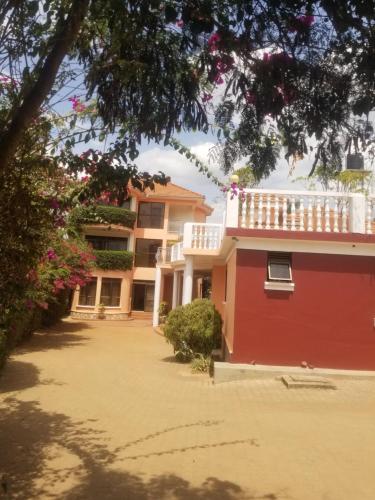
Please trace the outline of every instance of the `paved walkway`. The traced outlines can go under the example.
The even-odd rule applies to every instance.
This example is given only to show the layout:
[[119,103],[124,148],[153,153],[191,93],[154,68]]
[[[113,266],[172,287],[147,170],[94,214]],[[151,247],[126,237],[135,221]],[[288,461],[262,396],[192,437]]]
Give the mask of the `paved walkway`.
[[191,375],[188,367],[174,363],[171,347],[144,322],[81,322],[65,321],[56,329],[36,335],[13,356],[0,379],[0,471],[7,494],[0,488],[0,499],[99,499],[144,500],[148,499],[219,500],[261,499],[266,500],[373,500],[375,496],[375,401],[374,381],[339,381],[337,391],[287,390],[277,380],[235,382],[213,386],[206,375]]

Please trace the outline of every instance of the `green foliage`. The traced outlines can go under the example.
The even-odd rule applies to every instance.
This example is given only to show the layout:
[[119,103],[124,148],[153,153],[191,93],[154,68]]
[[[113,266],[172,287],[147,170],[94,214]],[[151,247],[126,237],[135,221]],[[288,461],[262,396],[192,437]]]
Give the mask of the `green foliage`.
[[177,358],[183,360],[190,360],[194,358],[196,354],[201,354],[206,357],[210,355],[213,349],[219,347],[221,339],[222,321],[221,317],[211,301],[207,299],[197,299],[187,305],[178,307],[170,312],[165,325],[164,332],[167,341],[172,344]]
[[93,224],[97,223],[108,224],[115,224],[130,228],[133,228],[136,220],[136,213],[127,209],[119,207],[102,205],[86,206],[82,205],[74,208],[69,215],[69,223],[74,226],[79,226],[83,224]]
[[233,174],[237,175],[239,179],[238,182],[238,186],[241,188],[254,188],[258,185],[259,181],[259,180],[256,179],[254,172],[251,166],[247,165],[245,166],[237,169],[233,171]]
[[357,192],[368,193],[373,177],[372,171],[359,171],[349,170],[339,171],[333,168],[326,168],[320,165],[319,165],[311,176],[305,177],[299,177],[294,180],[301,182],[304,181],[308,190],[318,190],[344,192]]
[[122,250],[95,250],[94,254],[96,258],[96,267],[106,270],[124,270],[124,271],[132,269],[133,265],[133,253],[128,251]]
[[198,354],[191,362],[191,366],[192,372],[197,373],[207,373],[210,371],[211,363],[212,362],[210,357],[203,356],[202,354]]
[[3,366],[6,360],[8,352],[7,350],[6,343],[6,335],[4,331],[2,330],[0,330],[0,371]]
[[168,303],[164,301],[162,301],[159,306],[159,315],[162,316],[166,316],[168,313]]

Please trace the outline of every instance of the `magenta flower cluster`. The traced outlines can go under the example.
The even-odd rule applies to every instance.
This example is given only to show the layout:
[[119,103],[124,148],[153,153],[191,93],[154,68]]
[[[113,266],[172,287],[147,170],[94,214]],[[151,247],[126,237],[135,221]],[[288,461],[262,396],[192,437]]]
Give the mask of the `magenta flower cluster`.
[[81,99],[76,96],[73,96],[68,99],[72,104],[72,108],[75,112],[79,113],[84,111],[86,108],[86,106],[79,100]]

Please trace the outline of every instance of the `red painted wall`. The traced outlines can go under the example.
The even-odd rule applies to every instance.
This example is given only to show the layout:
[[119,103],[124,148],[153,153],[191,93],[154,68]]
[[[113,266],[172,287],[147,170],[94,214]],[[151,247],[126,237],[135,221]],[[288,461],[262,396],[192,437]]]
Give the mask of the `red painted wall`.
[[293,253],[292,258],[292,272],[295,292],[263,290],[266,277],[267,251],[237,250],[237,256],[234,339],[233,354],[230,361],[248,363],[254,360],[258,364],[290,365],[295,366],[305,361],[317,367],[375,370],[375,329],[372,322],[375,317],[375,257],[370,257]]

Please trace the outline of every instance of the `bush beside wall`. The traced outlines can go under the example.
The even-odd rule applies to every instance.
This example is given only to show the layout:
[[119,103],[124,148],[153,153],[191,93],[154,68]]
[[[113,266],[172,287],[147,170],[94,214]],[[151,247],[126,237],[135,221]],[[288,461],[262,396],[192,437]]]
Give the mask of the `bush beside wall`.
[[96,250],[93,252],[96,257],[96,261],[95,265],[99,268],[105,270],[124,270],[124,271],[132,269],[133,265],[133,253],[128,251],[122,250]]
[[68,290],[63,290],[54,301],[49,301],[47,309],[42,309],[38,307],[31,309],[25,307],[13,312],[8,319],[8,328],[0,330],[0,369],[2,368],[11,350],[23,341],[31,336],[33,332],[45,326],[50,326],[58,321],[69,312],[70,294]]
[[173,345],[176,356],[183,360],[191,360],[199,354],[206,357],[210,355],[213,349],[220,347],[222,327],[222,320],[220,315],[210,300],[206,299],[197,299],[187,305],[178,307],[169,313],[164,329],[164,333],[169,343]]
[[127,209],[119,207],[102,205],[88,206],[83,206],[83,205],[73,209],[70,214],[69,217],[70,224],[77,226],[88,224],[103,223],[121,225],[129,228],[133,228],[136,220],[136,213]]

